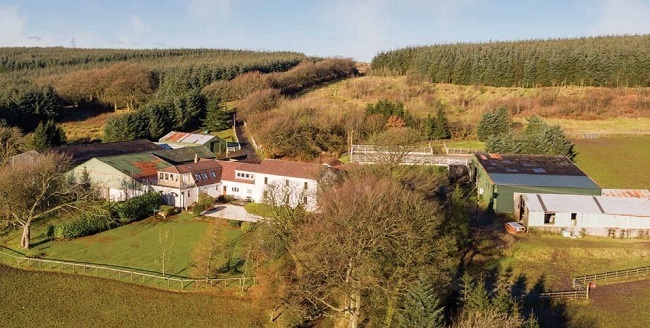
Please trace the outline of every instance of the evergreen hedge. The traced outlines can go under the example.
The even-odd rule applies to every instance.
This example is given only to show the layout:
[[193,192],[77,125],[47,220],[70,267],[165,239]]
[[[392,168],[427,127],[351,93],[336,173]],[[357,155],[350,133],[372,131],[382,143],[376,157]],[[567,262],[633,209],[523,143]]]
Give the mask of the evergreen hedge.
[[107,230],[118,225],[110,216],[110,212],[103,210],[97,210],[90,212],[85,212],[81,214],[76,218],[72,220],[59,225],[54,226],[53,229],[49,229],[48,234],[49,232],[54,239],[68,239],[81,237],[93,234]]
[[156,192],[149,192],[139,196],[133,197],[125,201],[116,204],[112,210],[114,218],[115,217],[119,219],[120,223],[125,224],[143,219],[147,217],[160,207],[162,204],[162,198],[160,194]]

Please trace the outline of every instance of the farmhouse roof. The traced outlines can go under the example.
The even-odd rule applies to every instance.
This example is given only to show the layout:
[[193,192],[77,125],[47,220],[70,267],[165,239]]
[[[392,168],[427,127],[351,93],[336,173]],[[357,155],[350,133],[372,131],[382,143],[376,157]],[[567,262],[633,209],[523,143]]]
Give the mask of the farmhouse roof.
[[600,188],[596,183],[565,156],[547,155],[501,154],[489,153],[491,154],[478,153],[474,155],[480,164],[484,169],[495,184],[548,187],[585,188]]
[[195,144],[199,145],[203,145],[218,137],[212,135],[191,133],[172,131],[167,134],[159,139],[160,142],[173,143]]
[[171,166],[172,165],[148,152],[141,153],[122,155],[96,158],[101,161],[125,174],[130,176],[135,179],[142,179],[155,178],[157,175],[157,171]]
[[190,147],[181,148],[173,149],[162,149],[151,152],[156,156],[166,161],[175,165],[186,163],[195,161],[195,155],[200,159],[213,159],[216,157],[207,147],[203,146],[194,146]]
[[161,170],[161,172],[170,172],[183,174],[190,173],[197,186],[200,186],[218,183],[221,179],[223,169],[221,164],[216,161],[208,160],[204,160],[197,163],[184,164],[178,165]]
[[527,207],[531,211],[558,213],[589,213],[619,215],[642,217],[650,217],[650,199],[638,198],[595,196],[553,194],[523,194],[525,198]]
[[265,159],[259,165],[251,164],[247,164],[242,170],[265,174],[298,178],[309,179],[317,179],[323,167],[322,165],[309,163],[279,160]]
[[78,165],[92,158],[101,157],[113,156],[159,150],[163,148],[147,140],[134,140],[132,141],[115,142],[105,143],[84,144],[56,147],[45,150],[45,152],[54,152],[70,156],[73,165]]
[[242,179],[236,177],[235,171],[240,169],[249,165],[257,165],[255,164],[246,163],[231,161],[215,161],[222,166],[221,180],[230,181],[249,184],[254,184],[254,181],[250,180]]

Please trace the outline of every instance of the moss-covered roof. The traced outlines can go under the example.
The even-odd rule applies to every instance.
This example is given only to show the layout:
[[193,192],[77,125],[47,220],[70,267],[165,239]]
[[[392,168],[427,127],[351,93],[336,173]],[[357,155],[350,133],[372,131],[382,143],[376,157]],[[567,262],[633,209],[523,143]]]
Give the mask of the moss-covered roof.
[[216,157],[207,147],[203,146],[195,146],[193,147],[188,147],[173,149],[158,150],[151,152],[156,156],[166,161],[175,165],[193,162],[196,155],[200,159],[212,159]]
[[158,170],[172,166],[172,165],[148,152],[140,153],[97,158],[97,160],[101,161],[125,174],[126,174],[136,179],[155,177]]

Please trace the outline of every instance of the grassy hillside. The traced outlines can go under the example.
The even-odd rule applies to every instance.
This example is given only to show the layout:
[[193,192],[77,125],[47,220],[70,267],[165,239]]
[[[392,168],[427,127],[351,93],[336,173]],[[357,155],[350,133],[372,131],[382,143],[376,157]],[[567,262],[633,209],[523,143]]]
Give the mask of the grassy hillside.
[[0,308],[0,326],[8,328],[13,327],[261,327],[267,318],[255,296],[240,296],[215,292],[211,293],[205,292],[180,293],[164,291],[110,280],[65,274],[23,271],[0,265],[0,287],[3,304]]
[[451,123],[456,126],[454,130],[459,137],[468,132],[474,133],[473,128],[483,112],[505,106],[514,118],[521,121],[527,116],[540,115],[552,122],[560,123],[570,134],[579,134],[593,132],[603,132],[622,133],[647,130],[650,125],[650,88],[623,88],[615,89],[588,87],[508,88],[477,86],[465,86],[424,82],[410,77],[384,77],[368,76],[345,80],[312,90],[295,99],[287,101],[285,107],[301,107],[312,108],[330,119],[362,115],[366,105],[381,99],[402,102],[410,113],[418,117],[425,117],[429,114],[435,114],[435,110],[440,107],[444,108]]
[[650,189],[650,175],[644,173],[650,161],[650,135],[648,136],[633,136],[574,140],[577,155],[575,159],[580,168],[593,178],[604,188],[627,188]]

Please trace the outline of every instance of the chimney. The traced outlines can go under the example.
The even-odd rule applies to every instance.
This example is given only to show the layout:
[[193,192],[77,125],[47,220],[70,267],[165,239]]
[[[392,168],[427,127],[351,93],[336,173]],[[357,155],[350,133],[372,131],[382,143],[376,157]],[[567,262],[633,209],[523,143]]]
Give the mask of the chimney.
[[194,163],[198,163],[199,158],[198,160],[198,154],[195,154],[194,159]]

